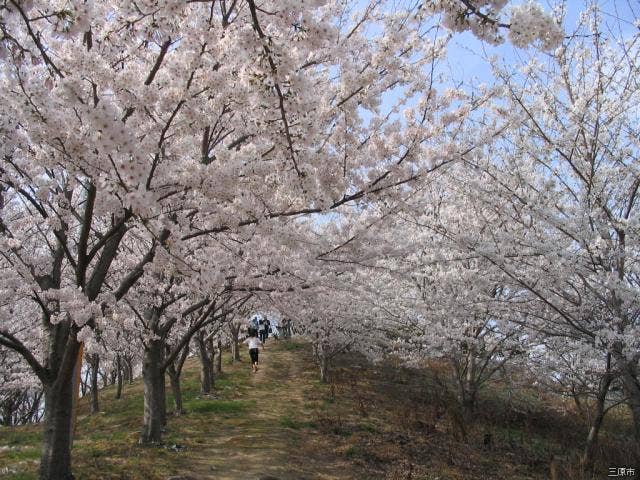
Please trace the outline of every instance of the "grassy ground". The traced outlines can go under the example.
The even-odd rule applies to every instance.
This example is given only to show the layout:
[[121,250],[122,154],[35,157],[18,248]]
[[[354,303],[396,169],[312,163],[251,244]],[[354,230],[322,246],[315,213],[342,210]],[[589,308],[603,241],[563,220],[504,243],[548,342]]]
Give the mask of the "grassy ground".
[[[261,370],[252,375],[245,351],[242,363],[224,362],[224,374],[216,380],[215,395],[210,398],[199,398],[197,360],[190,359],[185,368],[183,387],[186,415],[170,417],[163,447],[141,447],[137,442],[142,416],[142,385],[138,382],[125,388],[124,399],[115,401],[113,387],[101,391],[101,406],[104,412],[90,417],[86,400],[81,402],[73,454],[74,470],[77,480],[164,480],[172,476],[197,479],[237,480],[262,479],[296,480],[327,479],[547,479],[552,454],[560,457],[561,478],[578,478],[575,467],[580,445],[584,438],[584,427],[577,419],[555,412],[532,391],[520,391],[515,397],[497,389],[481,400],[476,422],[461,429],[450,397],[432,374],[412,371],[389,365],[372,366],[356,355],[344,355],[332,371],[330,384],[319,384],[308,344],[271,341],[261,356]],[[15,480],[34,479],[39,455],[39,427],[0,428],[0,477]],[[633,466],[626,420],[623,412],[609,419],[593,478],[606,478],[607,466]],[[485,446],[486,434],[491,434],[491,445]]]

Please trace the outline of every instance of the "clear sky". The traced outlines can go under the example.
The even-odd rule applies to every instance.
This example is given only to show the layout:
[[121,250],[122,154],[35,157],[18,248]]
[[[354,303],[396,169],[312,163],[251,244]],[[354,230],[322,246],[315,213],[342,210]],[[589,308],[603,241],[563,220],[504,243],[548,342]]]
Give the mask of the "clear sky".
[[[490,68],[484,57],[496,56],[503,62],[515,60],[520,56],[527,56],[533,53],[533,49],[518,49],[507,43],[498,46],[494,46],[481,41],[469,32],[465,32],[454,36],[449,45],[447,61],[442,66],[451,73],[451,77],[469,84],[490,83],[493,79]],[[635,23],[640,15],[640,0],[601,0],[597,2],[601,6],[604,24],[619,37],[625,36],[638,31],[639,26]],[[575,30],[581,12],[585,10],[587,2],[582,0],[566,0],[566,15],[563,23],[563,27],[567,35],[571,35]],[[561,2],[547,2],[541,2],[546,11],[550,12],[554,10],[553,6]],[[516,4],[524,2],[512,2]]]

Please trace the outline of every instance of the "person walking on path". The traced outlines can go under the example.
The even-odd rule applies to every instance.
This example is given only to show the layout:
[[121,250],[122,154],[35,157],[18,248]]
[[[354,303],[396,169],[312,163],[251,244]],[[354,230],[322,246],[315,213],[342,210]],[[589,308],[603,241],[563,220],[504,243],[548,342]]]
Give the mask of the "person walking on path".
[[265,317],[264,323],[265,327],[265,331],[264,336],[263,343],[267,341],[266,340],[272,332],[270,319],[266,318]]
[[252,329],[257,332],[258,330],[259,325],[258,318],[257,316],[253,316],[249,322],[249,331],[253,330]]
[[268,333],[268,323],[267,325],[268,320],[264,319],[261,318],[259,322],[259,336],[260,340],[263,344],[267,341],[266,340]]
[[259,353],[259,346],[263,344],[261,340],[256,336],[255,330],[250,330],[248,338],[244,340],[244,343],[248,345],[252,366],[252,370],[254,373],[258,371]]

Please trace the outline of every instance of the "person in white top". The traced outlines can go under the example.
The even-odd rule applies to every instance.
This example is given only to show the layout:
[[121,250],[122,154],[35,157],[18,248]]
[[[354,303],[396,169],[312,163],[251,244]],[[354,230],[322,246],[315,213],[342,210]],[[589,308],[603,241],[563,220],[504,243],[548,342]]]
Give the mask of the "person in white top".
[[255,374],[258,370],[259,345],[263,345],[262,341],[257,337],[255,330],[251,329],[250,333],[248,338],[244,340],[244,343],[248,345],[252,364],[252,370]]

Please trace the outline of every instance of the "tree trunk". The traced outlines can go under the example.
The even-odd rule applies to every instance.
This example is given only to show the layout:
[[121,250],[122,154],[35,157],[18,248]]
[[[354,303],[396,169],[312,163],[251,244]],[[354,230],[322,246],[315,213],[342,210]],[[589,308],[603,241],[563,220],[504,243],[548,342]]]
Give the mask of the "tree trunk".
[[221,339],[218,339],[217,350],[218,352],[216,366],[216,373],[221,375],[222,371],[222,354],[223,348]]
[[464,355],[460,364],[456,365],[456,359],[453,359],[454,368],[458,377],[459,393],[459,398],[462,409],[462,414],[465,421],[472,421],[476,409],[478,388],[477,379],[477,364],[476,349],[474,345],[467,346],[468,351]]
[[163,369],[165,346],[161,340],[152,340],[145,346],[143,364],[144,402],[144,421],[143,428],[140,439],[140,443],[145,444],[156,444],[161,442],[161,438],[162,430],[166,423],[166,409],[164,367]]
[[12,396],[8,396],[2,406],[2,419],[1,423],[3,426],[10,427],[13,425],[13,417],[15,409],[15,404]]
[[177,371],[173,365],[169,365],[167,372],[170,379],[170,384],[173,397],[174,401],[174,415],[179,416],[184,413],[183,406],[181,389],[180,378],[180,372]]
[[614,348],[612,353],[616,361],[616,366],[619,370],[624,392],[628,400],[627,401],[631,410],[634,430],[635,444],[635,455],[640,461],[640,383],[638,377],[637,364],[627,359],[621,351],[621,347],[617,344]]
[[628,399],[628,403],[632,413],[633,424],[634,428],[634,435],[636,443],[636,455],[640,456],[640,385],[638,379],[636,370],[633,365],[626,363],[622,369],[621,376],[624,390]]
[[582,461],[583,470],[586,475],[592,469],[596,451],[598,435],[606,413],[605,404],[606,399],[610,386],[613,379],[609,372],[610,362],[610,355],[607,361],[607,370],[600,382],[596,402],[596,411],[591,424],[583,454]]
[[123,355],[123,356],[120,357],[121,366],[123,378],[123,383],[125,382],[129,382],[129,375],[128,362],[127,357]]
[[212,359],[207,350],[207,346],[204,339],[204,331],[199,331],[195,338],[198,348],[198,352],[200,360],[200,370],[201,394],[206,395],[210,394],[213,386],[213,378]]
[[323,357],[320,360],[320,381],[323,383],[327,383],[328,364],[327,360],[325,356],[321,356]]
[[117,355],[116,358],[116,394],[115,399],[122,399],[123,377],[122,360],[120,355]]
[[43,448],[40,469],[40,480],[69,480],[73,478],[71,471],[71,449],[73,414],[73,390],[72,373],[67,382],[62,382],[62,377],[67,375],[60,375],[59,380],[52,385],[45,387],[45,417],[43,437]]
[[239,342],[234,339],[231,344],[232,353],[232,357],[234,361],[239,361],[241,360],[239,350]]
[[210,357],[210,368],[212,373],[212,377],[213,383],[215,383],[216,369],[216,364],[217,360],[216,353],[216,349],[213,337],[210,337],[207,341],[207,347]]
[[100,360],[99,354],[95,353],[89,356],[89,360],[91,372],[91,376],[90,379],[91,383],[90,387],[91,403],[91,414],[93,415],[99,413],[99,400],[98,383],[98,379]]
[[49,346],[53,351],[49,351],[49,359],[59,359],[56,379],[51,383],[44,386],[45,408],[43,428],[42,453],[39,474],[39,480],[73,480],[71,469],[71,453],[73,418],[73,412],[75,393],[73,387],[80,344],[69,334],[65,341],[62,335],[51,342]]
[[320,381],[323,383],[327,383],[328,366],[328,358],[324,349],[321,344],[316,347],[316,352],[318,364],[320,372]]
[[81,379],[80,386],[80,391],[81,397],[84,397],[89,389],[89,388],[91,369],[89,368],[88,370],[87,368],[83,379]]
[[130,385],[133,384],[134,380],[133,367],[133,360],[129,357],[126,364],[127,368],[128,382]]
[[25,423],[30,422],[34,423],[38,421],[38,412],[40,409],[40,405],[42,396],[42,392],[39,392],[34,395],[32,404],[28,412],[25,416]]
[[468,421],[473,418],[476,409],[477,401],[477,388],[474,382],[469,384],[465,382],[465,389],[463,392],[462,404],[464,416]]
[[131,356],[125,355],[121,357],[123,376],[123,381],[129,384],[133,384],[133,368]]
[[229,325],[229,329],[232,338],[231,341],[232,357],[234,361],[241,361],[240,354],[239,336],[240,330],[240,324],[234,324],[232,321]]

